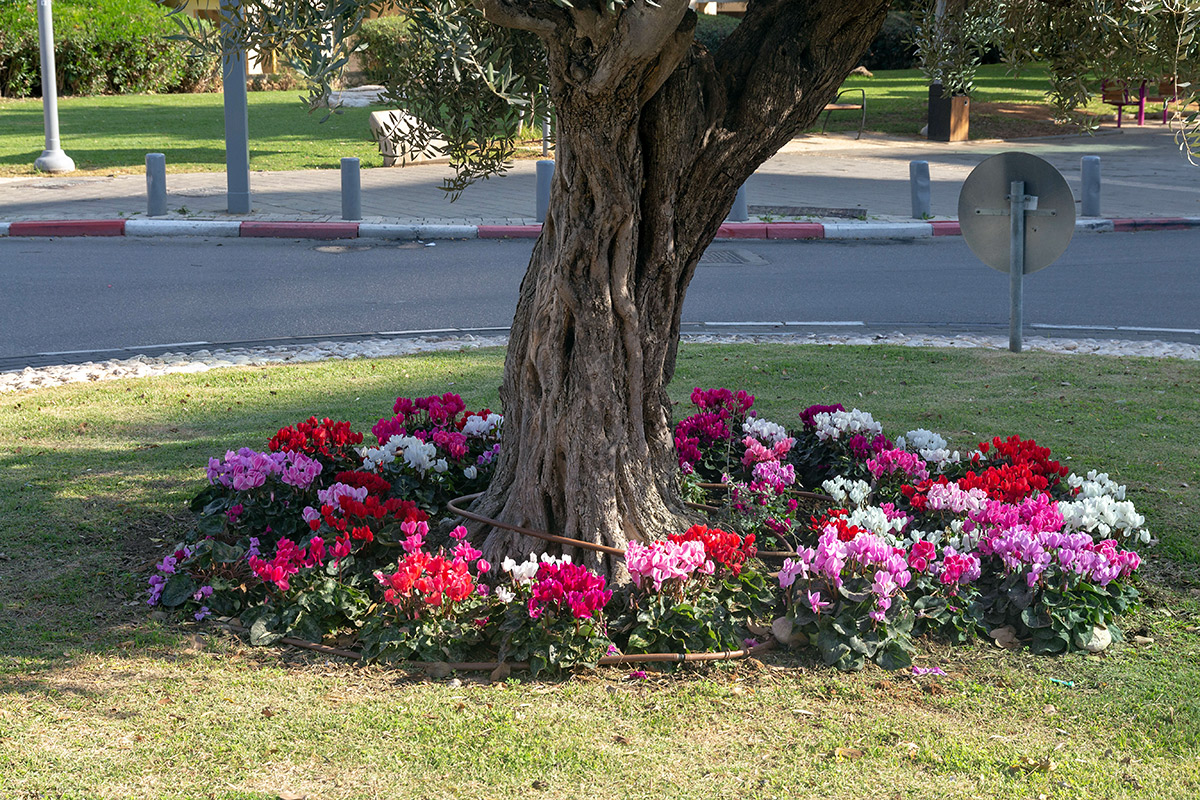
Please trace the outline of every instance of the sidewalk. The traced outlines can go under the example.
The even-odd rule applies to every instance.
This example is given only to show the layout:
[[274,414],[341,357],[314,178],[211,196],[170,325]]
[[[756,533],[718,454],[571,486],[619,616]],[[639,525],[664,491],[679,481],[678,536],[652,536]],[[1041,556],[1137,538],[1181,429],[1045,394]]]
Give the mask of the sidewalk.
[[[1017,149],[1040,156],[1058,168],[1079,198],[1081,156],[1100,155],[1102,177],[1101,210],[1104,218],[1141,223],[1174,219],[1181,225],[1200,225],[1200,167],[1188,164],[1168,127],[1149,122],[1144,128],[1103,129],[1098,135],[1076,135],[1009,141],[992,140],[950,144],[865,135],[859,142],[845,134],[796,138],[747,181],[747,196],[753,219],[762,222],[811,222],[847,239],[853,235],[905,235],[904,230],[921,228],[931,236],[929,225],[912,225],[908,172],[910,160],[929,161],[934,221],[954,220],[960,186],[975,164],[996,153]],[[415,237],[415,226],[449,226],[422,229],[427,238],[464,235],[468,228],[492,228],[490,235],[536,235],[536,227],[520,232],[507,227],[535,225],[535,162],[518,161],[507,175],[472,185],[452,204],[438,186],[451,171],[444,163],[362,171],[363,236],[372,226],[404,226]],[[226,214],[225,176],[222,172],[167,175],[168,215],[154,220],[223,222],[224,235],[238,235],[241,222],[333,223],[341,221],[340,174],[337,170],[251,173],[251,215]],[[77,220],[146,220],[145,177],[140,175],[101,177],[67,175],[0,179],[0,234],[8,233],[11,222]],[[162,226],[157,223],[130,228],[146,235],[219,230],[209,225]],[[258,226],[261,235],[304,236],[296,226]],[[730,227],[724,234],[755,238],[765,234],[762,225]],[[866,218],[862,221],[847,219],[849,209]],[[941,226],[941,233],[957,233],[957,226]],[[381,228],[373,235],[385,235],[392,228]],[[111,232],[125,233],[123,224]]]

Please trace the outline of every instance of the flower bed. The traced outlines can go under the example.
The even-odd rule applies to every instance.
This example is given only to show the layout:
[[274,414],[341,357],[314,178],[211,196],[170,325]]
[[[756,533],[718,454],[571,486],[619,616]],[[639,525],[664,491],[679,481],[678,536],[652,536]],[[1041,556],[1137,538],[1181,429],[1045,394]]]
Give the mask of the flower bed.
[[[909,666],[914,636],[925,634],[963,643],[984,632],[1042,653],[1102,649],[1119,632],[1113,621],[1138,598],[1130,578],[1140,564],[1135,548],[1151,541],[1141,516],[1106,474],[1073,475],[1032,440],[997,438],[964,455],[931,431],[915,430],[891,441],[868,412],[812,405],[792,430],[754,415],[752,395],[699,388],[691,396],[697,412],[678,423],[675,436],[683,495],[710,510],[711,518],[658,542],[631,544],[624,558],[630,582],[616,587],[566,555],[544,554],[490,565],[446,509],[448,500],[486,487],[501,445],[502,418],[486,409],[472,414],[456,394],[396,401],[392,415],[373,425],[373,445],[344,422],[313,419],[279,430],[262,452],[244,448],[209,462],[208,485],[192,502],[198,524],[151,575],[148,601],[203,619],[211,614],[239,618],[254,644],[272,644],[284,638],[353,640],[368,659],[454,662],[478,659],[526,661],[535,673],[597,663],[603,655],[738,650],[771,632],[784,644],[815,646],[827,664],[857,670],[869,660],[889,669]],[[758,548],[787,553],[774,576],[758,557]],[[813,490],[828,498],[815,508]]]

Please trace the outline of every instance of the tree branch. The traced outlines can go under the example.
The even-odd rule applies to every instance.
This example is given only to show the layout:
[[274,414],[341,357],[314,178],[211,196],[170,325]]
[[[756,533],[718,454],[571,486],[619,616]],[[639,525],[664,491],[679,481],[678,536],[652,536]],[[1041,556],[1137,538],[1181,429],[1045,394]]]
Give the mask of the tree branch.
[[[521,3],[510,0],[469,0],[481,10],[488,21],[503,27],[525,30],[544,35],[552,34],[558,25],[552,18],[545,16],[544,12],[556,8],[544,3]],[[537,13],[532,8],[536,5],[548,6],[541,14]]]

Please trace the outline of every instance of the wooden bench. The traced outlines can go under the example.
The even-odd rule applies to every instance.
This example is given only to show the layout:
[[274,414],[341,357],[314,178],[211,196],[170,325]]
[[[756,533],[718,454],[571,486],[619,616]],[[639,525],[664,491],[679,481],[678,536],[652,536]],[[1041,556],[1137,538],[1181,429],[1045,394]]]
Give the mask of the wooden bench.
[[[865,125],[865,91],[859,87],[854,89],[844,89],[839,91],[833,102],[826,104],[823,110],[826,114],[821,133],[825,133],[829,118],[833,112],[848,111],[857,111],[861,112],[860,122],[856,138],[859,139]],[[858,92],[860,96],[859,102],[842,103],[841,99],[844,94]]]
[[1131,81],[1116,79],[1102,81],[1102,101],[1117,108],[1117,127],[1121,128],[1123,108],[1128,105],[1138,108],[1137,124],[1142,125],[1144,121],[1146,103],[1162,103],[1162,122],[1167,123],[1170,103],[1176,99],[1176,86],[1174,78],[1165,78],[1148,87],[1147,82],[1142,81],[1135,92],[1130,91]]

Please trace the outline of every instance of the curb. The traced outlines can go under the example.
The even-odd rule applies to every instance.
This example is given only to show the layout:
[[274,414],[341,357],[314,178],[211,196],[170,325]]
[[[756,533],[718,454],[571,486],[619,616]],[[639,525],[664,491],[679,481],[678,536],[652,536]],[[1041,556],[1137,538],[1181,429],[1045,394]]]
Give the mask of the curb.
[[358,237],[406,240],[428,239],[471,239],[478,238],[478,226],[449,224],[423,224],[417,225],[393,223],[358,223]]
[[323,223],[245,221],[240,223],[240,236],[254,238],[293,238],[326,239],[358,238],[360,224],[352,222],[341,223],[327,222]]
[[77,220],[12,222],[9,226],[8,235],[14,237],[84,236],[124,236],[126,219],[116,219],[114,220]]
[[[133,236],[139,237],[180,236],[313,239],[341,239],[364,238],[407,240],[470,239],[534,239],[541,235],[541,224],[516,225],[420,224],[336,222],[203,220],[110,219],[106,220],[68,220],[0,222],[0,237]],[[726,222],[719,227],[716,238],[730,240],[790,240],[823,239],[851,240],[914,239],[962,235],[958,220],[931,221],[827,222]],[[1076,219],[1075,233],[1156,231],[1200,228],[1200,217],[1173,217],[1167,218]]]
[[221,237],[239,237],[243,222],[237,221],[211,220],[173,220],[133,219],[125,223],[125,235],[142,237],[165,236],[198,236]]

